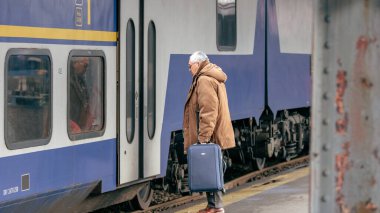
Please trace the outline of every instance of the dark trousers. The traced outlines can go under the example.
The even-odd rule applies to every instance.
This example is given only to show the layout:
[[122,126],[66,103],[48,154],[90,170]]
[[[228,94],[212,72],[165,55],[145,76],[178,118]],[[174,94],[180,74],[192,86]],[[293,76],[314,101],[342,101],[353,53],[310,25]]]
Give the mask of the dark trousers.
[[[216,191],[214,192],[206,192],[207,199],[208,203],[207,207],[214,208],[223,208],[223,203],[222,196],[223,192],[221,191]],[[223,173],[225,173],[227,166],[226,162],[223,158]]]
[[207,197],[208,204],[207,207],[214,208],[221,208],[223,207],[222,192],[223,191],[217,191],[215,192],[208,192],[206,193]]

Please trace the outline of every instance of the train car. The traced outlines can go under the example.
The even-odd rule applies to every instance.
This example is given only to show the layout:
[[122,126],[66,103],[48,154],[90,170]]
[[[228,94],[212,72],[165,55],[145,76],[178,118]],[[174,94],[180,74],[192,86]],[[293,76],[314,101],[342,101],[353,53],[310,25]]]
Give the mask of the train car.
[[[117,88],[116,80],[117,74],[117,22],[116,13],[117,3],[113,1],[50,1],[46,0],[30,1],[17,0],[0,2],[0,36],[1,89],[1,106],[0,179],[0,212],[40,212],[71,211],[91,193],[99,194],[117,189],[117,163],[118,149],[116,136],[117,132],[116,116]],[[75,77],[73,66],[84,66],[88,70],[80,79]],[[75,105],[86,105],[86,113],[76,112]],[[80,93],[86,96],[82,101],[75,97]],[[81,123],[77,120],[78,114],[82,114]],[[80,62],[81,58],[87,58],[87,61]],[[70,85],[76,85],[74,90]],[[84,125],[84,119],[89,121]]]
[[[232,14],[236,14],[236,47],[218,47],[209,48],[210,42],[196,41],[191,43],[193,49],[204,49],[210,56],[211,61],[221,66],[228,76],[226,85],[228,94],[231,115],[235,132],[236,148],[225,152],[225,158],[229,166],[235,166],[245,169],[263,169],[267,159],[290,159],[298,155],[307,148],[309,136],[309,117],[311,77],[311,42],[312,12],[311,1],[272,1],[253,1],[249,2],[241,1],[218,1],[217,12]],[[162,135],[162,144],[171,141],[168,170],[166,180],[171,185],[178,186],[177,191],[183,191],[188,189],[180,182],[185,182],[186,160],[182,148],[182,104],[185,100],[186,94],[187,88],[190,83],[190,78],[178,71],[185,65],[189,55],[178,55],[172,54],[170,60],[168,83],[165,108]],[[209,21],[205,27],[201,28],[196,32],[207,32],[214,22],[204,18],[198,17],[185,17],[186,23],[195,19],[195,24]],[[223,25],[222,16],[218,15],[217,24]],[[218,37],[211,45],[218,44]],[[231,12],[232,5],[236,6],[235,11]],[[177,44],[184,48],[188,44]],[[186,30],[192,24],[186,24]],[[218,36],[219,31],[218,25],[216,28]],[[181,35],[182,39],[189,35]],[[168,132],[174,129],[180,130],[172,132]],[[192,8],[193,3],[186,8]],[[173,30],[181,29],[176,26]],[[227,32],[235,32],[231,29]],[[223,20],[228,21],[226,16]],[[202,2],[203,8],[206,4]]]
[[17,0],[0,2],[0,64],[3,64],[0,93],[0,136],[0,212],[86,212],[130,200],[130,208],[147,208],[152,198],[153,189],[173,189],[178,192],[186,191],[186,163],[183,148],[182,130],[183,107],[192,76],[187,71],[188,58],[193,51],[202,50],[208,54],[212,62],[221,66],[228,76],[227,87],[231,115],[235,131],[236,148],[224,153],[229,165],[249,165],[253,168],[263,169],[267,158],[290,159],[302,152],[307,142],[310,99],[310,48],[311,32],[310,1],[238,0],[193,1],[177,0],[77,0],[73,1],[55,0]]

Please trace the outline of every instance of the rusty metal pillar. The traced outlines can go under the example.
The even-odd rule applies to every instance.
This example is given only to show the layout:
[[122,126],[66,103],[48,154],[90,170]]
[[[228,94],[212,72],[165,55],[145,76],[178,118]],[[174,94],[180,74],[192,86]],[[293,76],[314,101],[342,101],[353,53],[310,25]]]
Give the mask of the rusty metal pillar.
[[380,0],[319,0],[314,2],[314,29],[312,78],[313,79],[312,116],[311,177],[311,199],[310,212],[326,213],[331,212],[380,212]]

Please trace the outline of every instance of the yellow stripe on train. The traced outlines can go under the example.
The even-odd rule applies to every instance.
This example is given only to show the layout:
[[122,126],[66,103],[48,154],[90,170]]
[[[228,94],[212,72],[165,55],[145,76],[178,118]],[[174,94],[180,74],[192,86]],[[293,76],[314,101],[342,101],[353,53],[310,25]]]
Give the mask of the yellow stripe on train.
[[69,40],[97,41],[106,42],[115,42],[117,39],[117,33],[115,32],[104,31],[86,30],[71,29],[53,28],[29,27],[24,26],[20,26],[0,25],[0,37],[26,38],[50,39]]

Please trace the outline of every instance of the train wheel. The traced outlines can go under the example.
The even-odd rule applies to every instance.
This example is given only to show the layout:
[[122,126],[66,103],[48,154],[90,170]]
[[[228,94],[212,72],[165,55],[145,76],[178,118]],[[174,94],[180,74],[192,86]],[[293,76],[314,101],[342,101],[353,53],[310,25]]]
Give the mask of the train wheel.
[[128,205],[130,210],[144,210],[148,208],[153,198],[153,194],[154,190],[151,188],[150,183],[148,183],[138,191],[136,195],[133,199],[129,201],[129,205]]
[[256,170],[261,170],[265,167],[266,159],[265,157],[261,158],[255,158],[252,163],[253,164],[253,168]]

